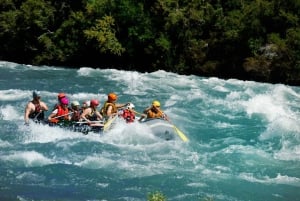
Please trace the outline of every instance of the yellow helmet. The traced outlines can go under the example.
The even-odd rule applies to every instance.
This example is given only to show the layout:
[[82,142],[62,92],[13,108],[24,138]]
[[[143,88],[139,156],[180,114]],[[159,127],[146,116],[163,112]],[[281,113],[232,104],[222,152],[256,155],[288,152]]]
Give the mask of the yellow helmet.
[[152,103],[152,105],[156,107],[160,107],[160,102],[156,100],[155,99]]

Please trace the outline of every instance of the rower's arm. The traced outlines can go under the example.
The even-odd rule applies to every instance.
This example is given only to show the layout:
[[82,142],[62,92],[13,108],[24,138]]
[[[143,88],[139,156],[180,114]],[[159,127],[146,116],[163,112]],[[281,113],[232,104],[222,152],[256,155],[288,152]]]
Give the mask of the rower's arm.
[[29,122],[29,116],[31,112],[32,108],[31,110],[30,103],[28,103],[25,109],[24,116],[25,123],[28,124]]
[[42,110],[44,111],[48,111],[48,107],[43,101],[42,106]]

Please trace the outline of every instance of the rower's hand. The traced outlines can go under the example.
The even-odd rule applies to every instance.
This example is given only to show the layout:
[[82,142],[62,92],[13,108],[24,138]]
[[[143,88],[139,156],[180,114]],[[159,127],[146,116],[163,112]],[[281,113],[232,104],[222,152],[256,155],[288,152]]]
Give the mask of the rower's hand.
[[166,120],[166,121],[170,121],[169,120],[168,116],[164,113],[163,112],[162,118]]

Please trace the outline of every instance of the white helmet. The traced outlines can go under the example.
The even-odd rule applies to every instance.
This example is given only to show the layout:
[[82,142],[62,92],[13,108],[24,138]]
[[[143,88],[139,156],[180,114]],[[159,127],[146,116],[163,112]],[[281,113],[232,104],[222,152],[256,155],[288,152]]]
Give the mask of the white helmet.
[[77,101],[73,101],[71,104],[72,107],[76,106],[80,106],[80,103]]
[[127,105],[127,109],[134,109],[135,107],[133,103],[128,103]]
[[90,107],[90,101],[85,101],[84,100],[83,105],[85,104],[86,106],[84,107]]

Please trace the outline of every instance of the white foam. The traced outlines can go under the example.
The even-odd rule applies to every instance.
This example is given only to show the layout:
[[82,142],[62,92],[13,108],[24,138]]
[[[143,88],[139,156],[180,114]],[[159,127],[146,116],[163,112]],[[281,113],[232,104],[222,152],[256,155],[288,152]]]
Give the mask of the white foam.
[[291,177],[286,175],[277,174],[277,176],[275,177],[265,176],[257,177],[252,173],[242,173],[238,176],[242,179],[252,182],[268,184],[281,184],[295,186],[300,187],[300,178],[295,177]]
[[36,183],[43,182],[45,180],[45,176],[36,174],[32,172],[23,172],[15,177],[17,178],[15,179],[20,180],[24,180],[28,183]]
[[[104,168],[114,170],[112,169],[117,169],[122,170],[123,177],[127,176],[132,177],[145,176],[149,176],[161,173],[164,171],[167,171],[168,164],[161,161],[158,163],[152,163],[150,158],[147,153],[143,154],[137,153],[130,153],[130,157],[126,155],[120,155],[112,154],[105,151],[100,154],[96,154],[91,156],[86,157],[82,162],[75,163],[75,165],[93,169],[100,169]],[[136,163],[136,159],[140,161],[139,163]],[[169,168],[175,168],[174,166]]]
[[20,64],[15,63],[6,61],[0,61],[0,68],[4,68],[13,69],[20,65]]
[[[298,113],[290,108],[289,104],[289,100],[287,96],[292,94],[294,97],[295,92],[283,85],[279,85],[269,92],[271,93],[260,94],[253,96],[249,101],[244,103],[245,108],[248,115],[251,116],[255,114],[260,115],[265,118],[265,119],[269,125],[267,131],[263,133],[260,139],[267,139],[273,135],[277,135],[280,131],[280,129],[283,133],[290,132],[296,132],[300,133],[300,117]],[[272,130],[277,131],[272,133]]]
[[85,76],[89,77],[91,75],[96,71],[98,71],[94,69],[89,67],[81,67],[78,71],[77,69],[77,73],[81,76]]
[[4,141],[0,139],[0,147],[4,148],[6,147],[10,147],[13,145],[7,141]]
[[33,123],[29,125],[29,133],[24,133],[23,138],[23,140],[25,144],[39,142],[37,143],[42,143],[55,142],[67,139],[73,139],[85,137],[80,133],[73,132],[57,127],[51,127],[47,125],[37,124]]
[[223,86],[217,85],[219,86],[215,86],[213,89],[220,92],[229,92],[229,89]]
[[26,167],[32,167],[48,165],[53,163],[51,159],[49,159],[43,155],[35,151],[24,151],[20,152],[18,151],[4,156],[0,156],[1,160],[8,161],[15,164],[22,165]]
[[300,145],[295,145],[291,144],[291,141],[287,140],[286,140],[282,142],[282,147],[278,152],[274,153],[274,158],[277,159],[285,161],[300,161]]
[[246,111],[248,115],[259,114],[263,115],[266,119],[270,122],[283,115],[287,115],[285,110],[282,105],[278,104],[271,96],[267,95],[258,95],[249,100],[249,101],[246,106]]
[[11,120],[11,121],[15,120],[19,120],[23,119],[23,116],[19,114],[17,110],[11,105],[5,105],[0,107],[0,119],[7,120]]
[[30,91],[25,91],[17,89],[10,89],[6,90],[0,90],[0,101],[12,101],[21,100],[28,97],[30,92],[31,95],[29,96],[32,97],[32,91],[28,92]]
[[141,124],[137,122],[127,124],[121,119],[120,118],[115,126],[101,137],[101,141],[106,143],[110,143],[121,146],[133,146],[136,148],[141,147],[142,149],[143,145],[148,145],[162,140],[163,139],[159,139],[153,135],[149,127],[145,125]]

